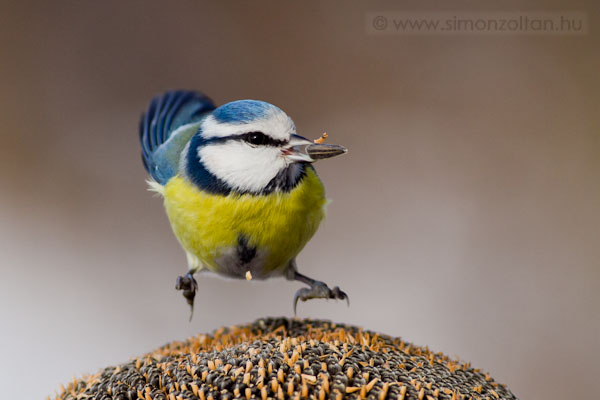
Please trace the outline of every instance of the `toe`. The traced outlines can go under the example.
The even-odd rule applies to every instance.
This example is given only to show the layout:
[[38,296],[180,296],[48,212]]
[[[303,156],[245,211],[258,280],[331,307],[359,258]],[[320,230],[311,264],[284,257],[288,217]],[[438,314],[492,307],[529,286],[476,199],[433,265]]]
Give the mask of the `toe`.
[[337,286],[333,288],[332,293],[333,296],[331,297],[333,298],[341,300],[346,300],[346,301],[349,307],[349,299],[348,295]]
[[175,290],[182,290],[184,285],[184,277],[182,276],[178,276],[176,282]]

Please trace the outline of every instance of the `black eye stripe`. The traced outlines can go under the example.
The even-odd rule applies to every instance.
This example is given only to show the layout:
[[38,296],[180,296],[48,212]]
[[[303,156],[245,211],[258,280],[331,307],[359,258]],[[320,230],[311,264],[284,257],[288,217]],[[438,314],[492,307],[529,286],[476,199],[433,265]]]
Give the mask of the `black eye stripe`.
[[[243,141],[252,144],[256,146],[262,145],[278,147],[283,146],[290,142],[287,140],[278,140],[271,137],[260,132],[256,131],[237,135],[233,135],[221,137],[214,137],[202,140],[202,145],[209,145],[225,143],[225,142],[233,140],[234,141]],[[256,135],[258,134],[262,135],[261,139],[256,143],[250,143],[250,135]]]
[[256,146],[264,145],[277,147],[282,146],[288,143],[288,141],[282,140],[277,140],[261,132],[258,131],[254,132],[249,132],[238,136],[238,138],[246,142]]

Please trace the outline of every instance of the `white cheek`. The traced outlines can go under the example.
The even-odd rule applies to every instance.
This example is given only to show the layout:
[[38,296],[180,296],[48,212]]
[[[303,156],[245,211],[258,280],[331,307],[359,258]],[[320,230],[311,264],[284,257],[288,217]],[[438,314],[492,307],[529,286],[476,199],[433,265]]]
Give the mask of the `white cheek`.
[[241,191],[259,192],[275,177],[280,170],[287,166],[279,148],[268,146],[253,147],[241,141],[231,141],[221,144],[209,145],[201,147],[198,153],[207,170],[232,187]]

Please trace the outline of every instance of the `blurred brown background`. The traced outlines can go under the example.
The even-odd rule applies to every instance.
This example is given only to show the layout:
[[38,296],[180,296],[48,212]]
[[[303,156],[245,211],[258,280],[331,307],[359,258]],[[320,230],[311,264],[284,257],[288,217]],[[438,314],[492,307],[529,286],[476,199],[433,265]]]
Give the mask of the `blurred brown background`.
[[[522,399],[594,398],[600,369],[600,234],[599,7],[593,2],[434,2],[313,2],[283,3],[115,1],[3,2],[0,6],[0,181],[0,319],[0,378],[5,398],[42,398],[70,378],[138,355],[166,342],[267,315],[292,315],[291,298],[299,285],[280,280],[258,283],[202,279],[194,321],[188,324],[188,308],[174,287],[175,277],[185,271],[185,258],[171,232],[160,201],[147,192],[137,136],[137,120],[153,95],[171,88],[201,89],[219,104],[241,98],[257,98],[275,103],[294,117],[299,133],[312,138],[327,130],[331,142],[347,145],[350,154],[316,165],[332,200],[326,222],[298,260],[302,271],[348,291],[352,307],[339,302],[315,301],[299,305],[299,316],[334,319],[377,330],[469,360],[507,385]],[[372,36],[365,33],[365,12],[380,10],[454,11],[577,10],[589,14],[589,34],[581,36],[423,35]]]

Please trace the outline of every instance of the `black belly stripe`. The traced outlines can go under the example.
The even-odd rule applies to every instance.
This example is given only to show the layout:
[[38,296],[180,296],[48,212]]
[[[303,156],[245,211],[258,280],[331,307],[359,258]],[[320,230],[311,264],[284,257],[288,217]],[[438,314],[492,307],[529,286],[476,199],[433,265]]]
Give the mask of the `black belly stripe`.
[[238,237],[237,254],[239,259],[242,264],[247,264],[251,262],[256,256],[257,251],[256,247],[250,246],[248,242],[248,238],[244,235],[239,235]]

